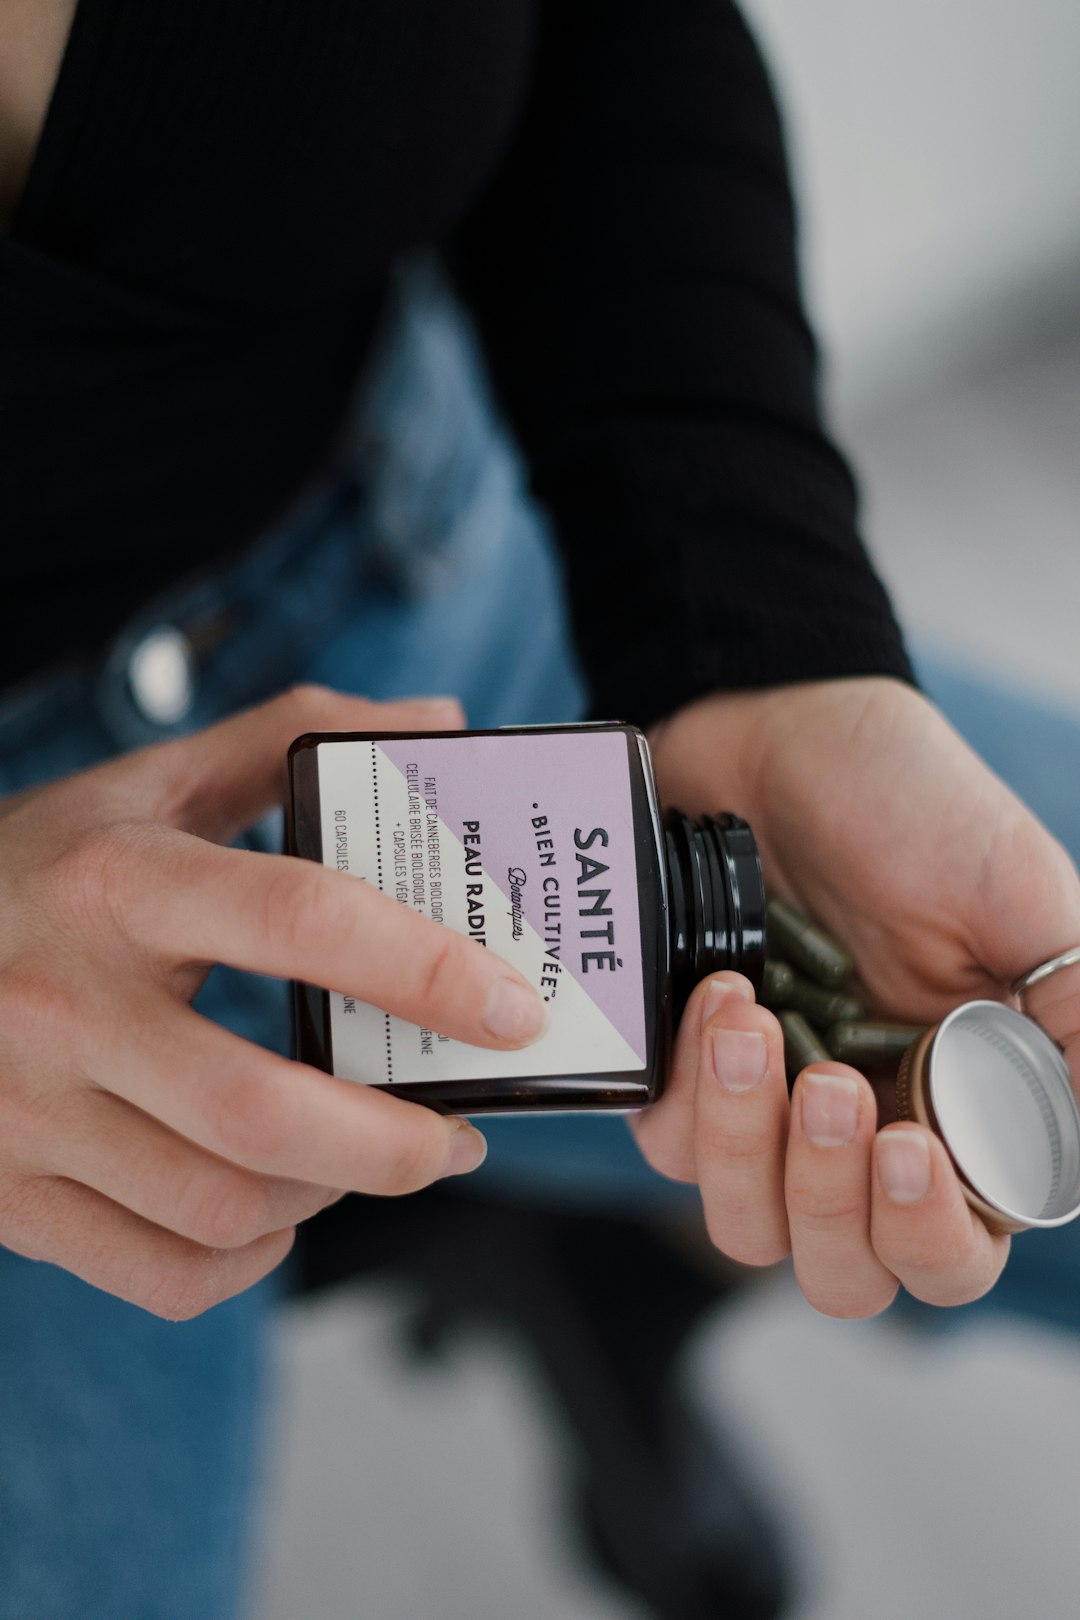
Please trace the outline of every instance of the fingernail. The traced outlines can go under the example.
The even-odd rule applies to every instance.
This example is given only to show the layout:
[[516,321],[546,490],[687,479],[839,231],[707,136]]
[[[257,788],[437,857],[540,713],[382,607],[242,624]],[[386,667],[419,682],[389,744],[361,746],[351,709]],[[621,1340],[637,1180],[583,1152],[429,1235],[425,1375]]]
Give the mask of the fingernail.
[[724,1003],[734,996],[746,1002],[752,1002],[753,996],[749,986],[745,982],[735,983],[719,979],[713,979],[709,981],[702,999],[702,1010],[701,1023],[702,1029],[711,1016],[717,1012]]
[[485,1030],[499,1039],[523,1045],[535,1040],[546,1028],[547,1018],[544,1006],[535,993],[525,985],[508,978],[495,979],[489,991],[483,1017]]
[[767,1065],[767,1051],[765,1037],[757,1032],[735,1031],[716,1029],[710,1031],[707,1044],[714,1075],[726,1089],[736,1092],[747,1092],[763,1080]]
[[913,1203],[921,1199],[929,1190],[931,1169],[928,1143],[920,1132],[908,1130],[890,1130],[880,1135],[876,1142],[876,1155],[878,1175],[886,1194],[894,1201],[900,1203]]
[[852,1076],[815,1068],[803,1074],[800,1085],[802,1125],[805,1136],[816,1146],[827,1148],[845,1145],[853,1140],[857,1129],[858,1085]]
[[456,1126],[444,1174],[446,1176],[454,1176],[468,1173],[478,1168],[486,1158],[488,1147],[486,1139],[474,1128],[465,1121],[461,1121]]

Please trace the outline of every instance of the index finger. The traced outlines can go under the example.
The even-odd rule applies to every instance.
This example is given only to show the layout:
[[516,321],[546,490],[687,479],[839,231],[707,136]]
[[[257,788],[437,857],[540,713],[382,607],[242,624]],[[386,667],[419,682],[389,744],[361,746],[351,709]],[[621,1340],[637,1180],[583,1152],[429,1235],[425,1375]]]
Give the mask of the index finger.
[[125,921],[131,936],[163,960],[226,964],[265,975],[297,979],[360,999],[403,1019],[473,1045],[509,1049],[525,1046],[542,1034],[548,1016],[538,992],[502,958],[452,929],[427,919],[359,878],[304,859],[225,848],[187,835],[162,830],[155,842],[154,872],[133,873]]
[[1022,1010],[1039,1024],[1062,1046],[1080,1045],[1080,962],[1053,973],[1024,991],[1019,999]]

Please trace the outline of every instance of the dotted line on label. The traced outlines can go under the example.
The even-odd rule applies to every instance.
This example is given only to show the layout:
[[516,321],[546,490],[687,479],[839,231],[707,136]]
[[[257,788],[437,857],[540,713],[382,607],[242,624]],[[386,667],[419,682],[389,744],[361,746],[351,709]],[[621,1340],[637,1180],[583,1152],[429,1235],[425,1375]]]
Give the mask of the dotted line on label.
[[[376,860],[377,864],[377,880],[379,891],[384,892],[383,872],[381,853],[381,835],[377,770],[377,746],[372,742],[371,752]],[[393,1083],[392,1064],[391,1019],[389,1013],[384,1013],[386,1055],[387,1083]]]
[[381,838],[377,768],[377,752],[375,744],[371,744],[371,757],[374,807],[375,841],[377,868],[377,881],[380,892],[384,891],[381,851]]

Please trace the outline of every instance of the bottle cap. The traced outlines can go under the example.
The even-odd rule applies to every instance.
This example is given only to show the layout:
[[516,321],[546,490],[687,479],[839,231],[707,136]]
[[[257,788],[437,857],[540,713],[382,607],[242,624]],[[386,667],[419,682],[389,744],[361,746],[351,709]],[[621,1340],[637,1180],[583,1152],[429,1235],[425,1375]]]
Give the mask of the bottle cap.
[[669,925],[675,1017],[679,1017],[695,984],[717,970],[732,969],[745,974],[760,993],[765,958],[765,895],[760,860],[753,834],[746,822],[732,814],[706,815],[695,821],[673,807],[663,818],[669,893]]
[[1061,1050],[1042,1028],[1026,1015],[998,1002],[981,1000],[964,1003],[916,1041],[904,1056],[896,1085],[899,1116],[930,1126],[943,1141],[964,1184],[966,1197],[992,1230],[1008,1232],[1063,1225],[1080,1214],[1080,1118],[1069,1069]]

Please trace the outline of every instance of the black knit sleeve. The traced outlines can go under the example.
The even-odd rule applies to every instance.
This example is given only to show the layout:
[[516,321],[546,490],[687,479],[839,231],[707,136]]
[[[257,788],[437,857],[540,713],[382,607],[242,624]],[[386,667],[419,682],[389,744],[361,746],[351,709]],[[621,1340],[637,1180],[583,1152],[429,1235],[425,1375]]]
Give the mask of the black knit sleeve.
[[501,400],[525,448],[536,492],[550,510],[566,563],[575,633],[591,685],[593,711],[648,721],[708,691],[855,674],[912,675],[891,607],[858,537],[855,490],[847,465],[823,432],[816,383],[816,357],[798,286],[793,207],[779,119],[765,68],[737,10],[728,0],[543,0],[530,98],[509,158],[448,247],[448,263],[482,333]]

